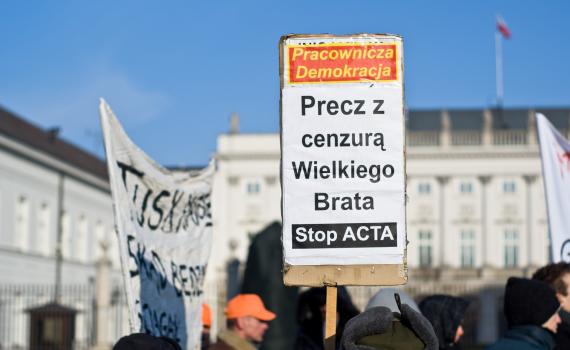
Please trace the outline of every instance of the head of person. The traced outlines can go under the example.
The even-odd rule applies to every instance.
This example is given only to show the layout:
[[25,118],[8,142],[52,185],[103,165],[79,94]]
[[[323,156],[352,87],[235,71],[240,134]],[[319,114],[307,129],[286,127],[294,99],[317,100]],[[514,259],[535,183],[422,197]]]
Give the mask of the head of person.
[[268,323],[277,317],[274,313],[266,309],[260,297],[255,294],[239,294],[229,301],[225,310],[228,328],[234,332],[241,338],[252,342],[259,343],[263,340],[263,337],[268,327]]
[[386,306],[373,306],[348,321],[342,337],[342,349],[350,350],[363,349],[377,349],[434,350],[438,348],[438,339],[429,321],[418,311],[406,304],[397,292],[391,296],[394,301],[395,309],[393,310]]
[[520,326],[534,325],[545,328],[553,333],[556,333],[558,325],[561,321],[558,311],[560,310],[561,305],[556,296],[554,289],[549,285],[541,281],[514,277],[510,277],[507,282],[504,299],[504,312],[509,328]]
[[449,295],[434,295],[426,298],[419,304],[419,308],[423,314],[431,324],[438,339],[439,343],[441,349],[452,348],[454,344],[458,343],[464,333],[462,323],[470,302],[462,298],[456,297]]
[[555,290],[557,298],[562,305],[565,311],[570,312],[570,294],[570,264],[566,262],[560,262],[547,265],[537,270],[532,277],[533,279],[542,281],[550,285]]
[[399,312],[399,308],[395,300],[394,295],[398,294],[402,304],[406,304],[410,307],[415,311],[420,311],[418,306],[414,300],[406,293],[404,291],[389,287],[385,287],[387,288],[382,288],[375,294],[370,298],[365,308],[365,311],[374,307],[383,306],[387,307],[393,312]]
[[181,350],[180,345],[174,340],[164,336],[160,337],[155,336],[143,333],[135,333],[123,337],[119,339],[112,349],[115,350]]

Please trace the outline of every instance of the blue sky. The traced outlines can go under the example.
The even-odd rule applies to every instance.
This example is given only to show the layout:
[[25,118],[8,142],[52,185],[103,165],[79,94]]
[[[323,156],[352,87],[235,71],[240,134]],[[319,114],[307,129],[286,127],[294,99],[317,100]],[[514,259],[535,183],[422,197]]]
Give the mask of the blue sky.
[[279,118],[278,41],[281,35],[291,33],[396,33],[404,37],[406,104],[413,109],[428,108],[483,107],[495,104],[495,64],[494,47],[495,15],[501,13],[512,32],[512,39],[503,43],[505,102],[506,107],[570,106],[570,1],[380,1],[161,1],[0,1],[0,105],[44,128],[60,125],[63,137],[92,152],[104,155],[98,116],[98,97],[105,97],[133,140],[152,157],[164,165],[205,165],[215,149],[217,135],[228,131],[231,112],[239,113],[241,132],[257,133],[278,132]]

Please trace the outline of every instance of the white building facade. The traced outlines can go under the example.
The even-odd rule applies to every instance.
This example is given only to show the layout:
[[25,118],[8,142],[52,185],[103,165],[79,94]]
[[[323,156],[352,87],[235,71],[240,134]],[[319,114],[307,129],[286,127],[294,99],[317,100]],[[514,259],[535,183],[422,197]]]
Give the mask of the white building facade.
[[[77,311],[74,320],[74,334],[73,345],[75,349],[88,349],[96,344],[95,306],[97,295],[97,264],[110,262],[110,266],[105,267],[107,287],[107,310],[98,307],[99,312],[106,312],[109,318],[104,326],[99,325],[97,332],[99,338],[106,337],[105,342],[109,344],[126,329],[124,298],[121,292],[120,268],[117,242],[114,231],[114,220],[105,162],[58,138],[56,130],[43,130],[27,122],[8,111],[0,108],[0,347],[4,349],[28,348],[32,342],[30,326],[30,310],[56,301]],[[56,265],[58,246],[61,252],[60,269]],[[44,331],[44,337],[59,339],[54,334]],[[111,287],[116,290],[111,311]]]
[[47,132],[28,123],[5,110],[0,110],[0,282],[4,284],[27,283],[46,284],[55,282],[55,257],[58,238],[58,212],[61,204],[61,247],[63,258],[62,282],[68,284],[87,283],[95,278],[94,262],[101,256],[101,242],[111,246],[111,258],[115,269],[120,269],[110,194],[106,171],[106,163],[58,138],[55,132]]

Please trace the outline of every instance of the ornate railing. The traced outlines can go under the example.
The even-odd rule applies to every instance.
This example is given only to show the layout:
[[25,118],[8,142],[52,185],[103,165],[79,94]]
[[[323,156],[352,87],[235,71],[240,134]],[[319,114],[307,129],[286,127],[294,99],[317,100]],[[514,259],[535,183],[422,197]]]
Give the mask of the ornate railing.
[[527,143],[527,132],[524,130],[497,130],[493,132],[492,137],[494,145],[523,145]]
[[[447,134],[436,131],[408,131],[406,135],[407,139],[406,142],[408,147],[435,147],[444,145],[457,146],[479,146],[487,143],[491,145],[500,146],[526,145],[529,144],[528,133],[526,130],[495,130],[486,137],[482,131],[452,131]],[[534,143],[534,141],[529,142]]]
[[480,145],[482,142],[482,133],[477,131],[455,131],[451,133],[451,141],[452,145],[463,146],[463,145],[467,146],[472,145]]
[[407,142],[408,146],[437,146],[440,144],[439,139],[439,132],[435,131],[418,131],[414,132],[408,132],[407,137]]

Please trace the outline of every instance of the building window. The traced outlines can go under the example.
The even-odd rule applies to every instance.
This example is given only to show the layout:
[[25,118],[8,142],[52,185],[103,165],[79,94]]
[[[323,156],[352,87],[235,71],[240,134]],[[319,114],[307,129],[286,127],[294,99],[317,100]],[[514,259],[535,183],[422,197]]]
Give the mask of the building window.
[[87,220],[84,215],[80,215],[77,224],[76,236],[74,240],[75,246],[73,254],[75,259],[82,261],[88,261],[88,246],[87,248],[88,242],[88,225]]
[[419,267],[431,267],[433,262],[432,257],[432,235],[431,231],[425,230],[419,230]]
[[503,192],[506,193],[515,193],[516,191],[516,183],[513,181],[507,181],[503,182]]
[[95,254],[95,259],[100,259],[104,254],[103,250],[104,250],[103,246],[109,247],[107,246],[110,243],[106,240],[105,233],[105,229],[103,224],[101,220],[97,220],[94,230],[96,253]]
[[27,251],[29,247],[29,222],[30,218],[29,209],[29,203],[28,199],[24,196],[19,196],[17,200],[15,211],[16,213],[15,228],[14,233],[15,235],[14,240],[16,247],[24,251]]
[[514,267],[518,267],[519,253],[519,235],[517,230],[514,229],[504,230],[504,263],[505,267],[513,268]]
[[50,246],[49,248],[50,240],[50,215],[51,215],[49,206],[46,202],[42,202],[39,209],[38,222],[37,221],[38,227],[36,240],[37,244],[37,251],[45,255],[49,255],[50,251]]
[[474,231],[470,230],[462,230],[460,233],[460,263],[462,268],[473,268],[475,265],[475,236]]
[[461,182],[460,185],[460,193],[465,194],[471,194],[473,191],[473,186],[471,182]]
[[255,181],[251,181],[253,182],[248,182],[247,185],[246,190],[248,194],[258,194],[260,191],[260,186],[259,182]]
[[431,193],[431,184],[427,182],[422,182],[418,184],[418,193],[423,194],[427,194]]

